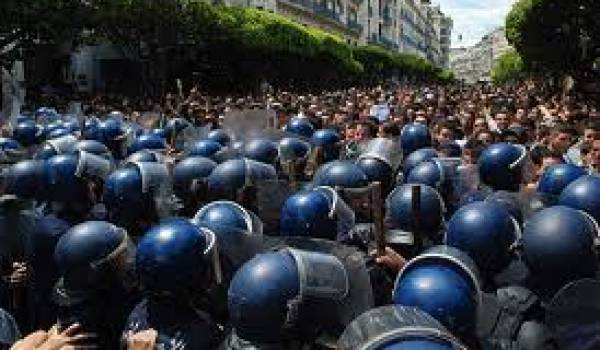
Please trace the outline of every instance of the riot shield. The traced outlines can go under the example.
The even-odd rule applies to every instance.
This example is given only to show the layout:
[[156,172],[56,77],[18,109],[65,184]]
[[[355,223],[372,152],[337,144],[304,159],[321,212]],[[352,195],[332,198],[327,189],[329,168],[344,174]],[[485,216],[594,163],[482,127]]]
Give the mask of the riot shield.
[[203,222],[202,218],[207,211],[213,206],[222,204],[225,201],[218,201],[210,203],[199,210],[191,221],[200,226],[209,228],[215,235],[219,252],[227,258],[231,264],[233,269],[232,273],[240,267],[244,263],[249,260],[261,250],[263,239],[263,223],[255,214],[247,210],[238,204],[233,202],[226,203],[237,206],[245,215],[246,229],[241,229],[229,226],[215,224],[213,223],[208,224]]
[[560,348],[564,350],[579,350],[596,349],[600,348],[600,281],[592,279],[585,279],[576,281],[570,283],[557,292],[548,305],[546,311],[546,318],[548,326],[554,334]]
[[152,162],[138,162],[136,163],[130,163],[130,166],[136,166],[141,175],[142,179],[142,192],[151,195],[154,202],[156,213],[159,218],[167,218],[172,216],[181,206],[173,192],[171,180],[167,166],[165,164]]
[[271,110],[231,110],[225,114],[222,123],[223,128],[234,137],[234,140],[241,141],[256,137],[262,134],[273,125],[273,122],[276,118],[275,112]]
[[282,179],[272,179],[270,180],[261,180],[256,183],[256,213],[260,218],[264,224],[265,232],[268,235],[279,235],[280,216],[281,209],[288,198],[298,190],[299,184],[294,184]]
[[427,342],[432,345],[437,344],[439,348],[466,349],[443,325],[426,313],[414,307],[396,306],[384,306],[369,311],[361,315],[346,328],[338,341],[338,350],[374,350],[394,344],[402,344],[403,341],[420,340],[423,345]]
[[330,301],[319,303],[317,299],[312,301],[310,310],[312,319],[317,322],[329,333],[333,335],[339,335],[350,322],[364,312],[373,307],[374,303],[373,294],[369,274],[365,264],[366,258],[365,254],[354,248],[337,242],[314,238],[298,237],[270,237],[265,240],[265,250],[277,250],[288,247],[311,252],[316,252],[335,256],[343,265],[346,274],[349,278],[348,291],[344,297],[334,302]]
[[342,262],[334,255],[320,253],[312,251],[307,251],[290,248],[284,250],[293,257],[297,265],[298,271],[300,278],[300,299],[308,298],[325,299],[339,301],[343,300],[348,295],[349,287],[349,281],[347,272]]
[[190,125],[184,129],[176,135],[175,142],[174,146],[177,151],[187,150],[194,145],[195,142],[205,139],[210,131],[210,124],[202,127],[197,127]]
[[77,141],[77,139],[72,135],[67,135],[46,141],[46,143],[50,145],[55,151],[58,154],[62,154],[70,152],[74,147]]
[[384,138],[376,138],[371,140],[362,147],[361,153],[358,159],[367,158],[372,158],[377,159],[389,165],[395,171],[402,160],[402,152],[400,144],[390,139]]
[[438,261],[442,261],[447,262],[457,267],[469,280],[473,288],[478,295],[476,301],[479,305],[478,309],[481,310],[481,307],[483,295],[479,270],[473,260],[465,253],[453,247],[443,245],[439,245],[431,248],[409,261],[403,268],[398,275],[395,284],[397,285],[400,280],[404,275],[408,271],[414,266],[417,266],[422,263],[426,263]]
[[75,175],[81,177],[88,178],[88,177],[100,179],[104,181],[113,170],[112,162],[102,157],[83,151],[79,151],[79,159]]
[[356,221],[354,212],[344,201],[333,188],[325,186],[316,187],[315,190],[325,194],[331,203],[331,209],[329,215],[331,218],[335,218],[337,225],[337,240],[341,242],[350,241],[351,239],[350,235],[354,233],[353,229]]

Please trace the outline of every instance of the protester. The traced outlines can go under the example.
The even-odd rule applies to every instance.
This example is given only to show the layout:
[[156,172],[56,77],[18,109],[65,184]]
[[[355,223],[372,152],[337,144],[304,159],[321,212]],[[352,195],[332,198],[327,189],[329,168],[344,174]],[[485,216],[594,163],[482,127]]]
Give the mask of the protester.
[[[83,113],[76,118],[68,116],[65,99],[35,100],[14,125],[4,126],[0,149],[3,161],[0,209],[0,261],[4,278],[0,286],[0,307],[7,312],[0,325],[0,341],[13,349],[76,349],[83,346],[136,349],[322,349],[340,341],[340,348],[359,348],[359,342],[351,344],[352,322],[360,324],[376,313],[394,329],[429,324],[435,339],[474,349],[522,348],[555,350],[577,338],[598,348],[591,336],[577,329],[597,329],[600,319],[583,312],[600,309],[600,285],[595,240],[597,235],[595,194],[600,192],[600,134],[594,101],[581,95],[551,94],[545,84],[530,82],[502,88],[405,84],[306,92],[277,90],[265,83],[261,94],[215,96],[197,86],[182,95],[167,94],[159,99],[101,95],[80,98]],[[414,333],[416,341],[433,339],[426,334]],[[396,312],[375,307],[393,304]],[[586,294],[585,302],[568,298]]]

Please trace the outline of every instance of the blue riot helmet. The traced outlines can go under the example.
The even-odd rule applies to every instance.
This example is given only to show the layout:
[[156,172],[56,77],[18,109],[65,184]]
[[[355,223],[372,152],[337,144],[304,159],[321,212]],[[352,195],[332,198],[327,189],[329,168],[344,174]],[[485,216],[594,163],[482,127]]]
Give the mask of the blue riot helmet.
[[339,135],[335,130],[331,129],[319,129],[314,132],[311,138],[311,143],[322,151],[323,161],[328,162],[334,160],[339,159],[339,151],[340,147],[339,143],[341,139]]
[[115,159],[121,159],[125,154],[126,149],[124,149],[126,141],[126,131],[121,120],[112,118],[103,121],[98,125],[97,136],[97,140],[106,145],[111,151]]
[[166,140],[167,138],[167,131],[163,128],[155,128],[150,131],[149,134],[157,136],[162,138]]
[[359,188],[368,186],[369,182],[368,176],[361,168],[351,161],[334,161],[321,165],[315,174],[313,180],[313,184],[316,186],[323,186],[349,188]]
[[245,143],[243,153],[246,158],[261,162],[267,164],[275,164],[278,154],[278,149],[277,144],[269,140],[265,139],[253,139]]
[[16,116],[16,123],[18,124],[24,122],[31,121],[32,119],[32,117],[26,113]]
[[595,176],[582,176],[565,187],[559,197],[558,204],[584,211],[590,215],[598,222],[600,222],[600,178]]
[[446,180],[443,166],[435,159],[430,160],[422,162],[417,165],[407,174],[406,183],[413,184],[422,184],[439,189],[441,188],[443,182]]
[[14,128],[12,137],[18,142],[25,147],[33,145],[39,142],[43,133],[43,129],[32,121],[25,121],[17,124]]
[[555,206],[540,211],[532,216],[524,225],[522,244],[524,261],[530,270],[534,282],[542,292],[551,294],[569,282],[586,277],[593,278],[596,272],[598,264],[594,245],[594,241],[598,234],[598,228],[594,219],[582,211],[562,206]]
[[466,252],[472,258],[483,273],[497,273],[510,263],[512,256],[512,248],[520,236],[520,230],[516,221],[503,206],[489,202],[476,202],[464,206],[457,210],[449,220],[446,235],[446,244]]
[[76,143],[73,148],[72,152],[75,153],[79,151],[83,151],[89,153],[102,157],[106,159],[112,160],[112,156],[109,150],[105,145],[98,141],[94,140],[81,140]]
[[304,174],[304,170],[311,151],[311,147],[309,143],[294,137],[287,137],[280,140],[278,144],[279,165],[282,173],[292,178],[302,177]]
[[165,140],[159,136],[151,134],[144,134],[146,135],[141,135],[134,139],[133,143],[129,147],[129,155],[142,150],[165,151],[167,147]]
[[203,157],[188,157],[176,164],[173,170],[173,190],[175,195],[184,201],[186,207],[191,206],[195,206],[199,200],[201,196],[206,197],[207,193],[201,193],[207,189],[201,185],[206,184],[206,183],[209,176],[217,165],[213,160]]
[[150,150],[144,149],[134,153],[130,155],[126,158],[126,163],[149,162],[154,162],[161,163],[164,159],[164,155],[158,152]]
[[[389,227],[386,233],[386,239],[389,244],[414,244],[414,235],[417,230],[430,242],[439,244],[441,240],[439,236],[444,226],[444,215],[446,211],[443,200],[438,191],[432,187],[426,185],[414,184],[416,185],[406,184],[398,187],[393,190],[387,198],[386,205],[387,222]],[[415,208],[416,200],[412,196],[418,192],[414,190],[415,185],[419,187],[419,197],[418,208]]]
[[87,341],[101,348],[115,348],[119,341],[114,316],[125,313],[128,305],[124,302],[136,287],[134,268],[134,246],[130,241],[126,231],[110,223],[101,221],[88,221],[70,228],[59,240],[54,252],[54,258],[61,276],[54,289],[54,301],[58,308],[58,325],[63,328],[75,323],[79,324],[84,332],[94,333],[96,337]]
[[99,119],[94,117],[90,117],[85,120],[82,131],[82,136],[84,139],[102,141],[101,137],[99,134],[99,129],[100,121]]
[[370,182],[380,182],[382,185],[382,191],[387,194],[392,185],[396,169],[400,163],[401,159],[401,150],[399,145],[395,142],[386,138],[374,138],[367,143],[362,153],[359,157],[356,163],[365,173],[368,177]]
[[393,292],[393,301],[395,305],[409,306],[416,307],[426,312],[440,322],[452,333],[462,339],[474,337],[477,321],[477,316],[481,306],[482,298],[482,293],[478,270],[474,262],[463,252],[452,247],[442,246],[436,246],[424,252],[407,263],[400,272],[396,280]]
[[27,157],[25,150],[23,150],[21,146],[16,140],[9,138],[0,137],[0,161],[5,164],[12,164]]
[[140,225],[144,226],[159,219],[171,216],[172,212],[177,209],[177,203],[173,201],[172,190],[168,168],[165,164],[153,162],[140,162],[136,163],[128,163],[123,167],[111,173],[105,181],[103,202],[107,208],[110,220],[126,228],[132,235],[139,234]]
[[538,183],[537,192],[541,194],[546,204],[551,205],[556,204],[560,195],[564,188],[577,179],[587,174],[587,172],[583,168],[570,164],[558,164],[547,167]]
[[349,284],[347,271],[341,261],[333,255],[287,248],[276,252],[258,255],[243,265],[236,273],[231,283],[228,294],[228,306],[230,318],[235,334],[244,341],[254,344],[280,344],[298,337],[314,337],[312,331],[320,325],[306,306],[312,301],[319,300],[321,308],[343,301],[348,294]]
[[171,138],[177,137],[178,134],[185,129],[190,125],[188,121],[182,118],[172,118],[167,121],[165,128],[164,128],[167,133],[168,140],[169,139],[173,139]]
[[209,140],[202,140],[194,143],[188,150],[187,155],[191,157],[205,157],[213,159],[216,155],[221,150],[223,146],[219,143],[215,141]]
[[286,127],[286,131],[289,133],[295,134],[303,137],[308,138],[312,137],[315,130],[313,126],[308,119],[304,118],[293,118],[288,121]]
[[337,350],[462,350],[467,349],[440,322],[425,312],[415,307],[399,306],[384,306],[367,311],[347,326],[337,343]]
[[224,129],[216,129],[211,131],[210,131],[207,136],[207,140],[210,140],[219,143],[222,147],[228,146],[231,141],[231,138]]
[[108,175],[112,169],[111,162],[101,157],[85,152],[80,152],[77,154],[63,154],[51,157],[46,161],[44,174],[48,195],[48,199],[53,202],[62,203],[71,207],[81,205],[95,204],[95,198],[90,198],[91,193],[90,182],[92,181],[101,183]]
[[412,123],[404,126],[401,132],[400,138],[402,150],[404,155],[408,155],[419,149],[424,148],[431,147],[432,143],[431,135],[429,129],[424,125],[416,123]]
[[110,118],[102,121],[98,124],[98,140],[106,144],[113,141],[121,136],[123,132],[123,126],[121,120]]
[[[50,139],[62,136],[58,135],[54,136],[51,134],[57,130],[66,130],[67,134],[69,130],[65,128],[63,123],[62,120],[57,120],[51,122],[44,127],[44,131],[43,131],[45,139]],[[63,133],[65,131],[59,131],[59,133]]]
[[44,185],[44,161],[29,160],[25,160],[17,163],[8,168],[4,176],[4,193],[11,194],[23,199],[43,199],[43,194],[46,189]]
[[278,153],[281,161],[291,161],[296,160],[303,159],[307,158],[310,152],[310,144],[298,138],[291,137],[287,137],[280,140],[278,144]]
[[69,130],[70,133],[72,133],[80,131],[81,129],[79,121],[73,116],[69,116],[68,118],[63,124],[64,127]]
[[219,252],[227,261],[224,274],[234,273],[243,263],[249,260],[258,252],[263,249],[262,244],[263,225],[261,220],[253,213],[235,202],[227,201],[216,201],[210,203],[199,209],[192,220],[192,222],[202,227],[208,228],[215,234],[219,248]]
[[71,134],[71,132],[68,128],[62,127],[60,128],[58,128],[54,129],[46,134],[46,139],[49,140],[59,138]]
[[523,181],[527,171],[526,167],[527,163],[527,151],[523,146],[504,143],[497,143],[486,148],[481,154],[478,161],[480,178],[483,184],[488,186],[495,191],[501,190],[518,192],[520,185]]
[[313,190],[302,191],[291,196],[286,200],[281,210],[280,223],[280,234],[283,236],[300,236],[336,240],[338,235],[336,218],[334,217],[333,204],[330,199],[323,191]]
[[[218,274],[219,268],[214,265],[219,263],[216,257],[217,242],[214,233],[208,229],[200,227],[185,219],[179,218],[172,218],[164,221],[150,229],[138,244],[136,258],[136,268],[142,288],[151,295],[170,295],[191,298],[201,290],[205,289],[210,280],[206,276],[214,270]],[[214,276],[219,280],[220,276]]]
[[0,151],[14,151],[18,150],[22,147],[21,146],[16,140],[9,138],[0,137]]
[[38,151],[35,156],[36,159],[48,159],[53,156],[58,155],[70,153],[74,150],[77,140],[73,135],[67,135],[62,137],[46,141]]
[[[55,297],[59,300],[61,306],[73,304],[85,300],[80,300],[93,290],[107,288],[109,280],[105,279],[107,273],[115,272],[120,273],[119,269],[125,268],[123,262],[132,260],[133,248],[126,231],[108,222],[100,221],[88,221],[72,227],[61,237],[55,248],[55,260],[58,266],[62,280],[58,287],[58,292]],[[113,281],[118,281],[122,275],[113,276]],[[125,259],[120,261],[121,257]]]
[[432,148],[421,148],[409,154],[403,163],[403,171],[405,175],[408,175],[413,168],[419,164],[437,157],[438,155],[436,150]]
[[241,159],[234,159],[226,161],[218,165],[213,171],[208,178],[208,187],[210,192],[217,195],[229,197],[245,186],[254,184],[258,181],[272,179],[276,178],[276,172],[274,167],[264,163],[243,158]]

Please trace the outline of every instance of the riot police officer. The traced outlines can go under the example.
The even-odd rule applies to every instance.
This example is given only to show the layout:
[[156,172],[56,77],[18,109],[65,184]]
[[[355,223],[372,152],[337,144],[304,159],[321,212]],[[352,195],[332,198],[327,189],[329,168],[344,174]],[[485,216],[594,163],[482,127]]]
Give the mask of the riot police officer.
[[85,333],[93,333],[97,336],[88,340],[89,344],[102,348],[118,348],[121,333],[128,312],[138,297],[133,261],[135,254],[133,245],[126,231],[112,224],[102,221],[89,221],[70,228],[60,239],[55,250],[54,257],[60,272],[60,278],[55,287],[54,298],[58,306],[58,325],[62,330],[75,323],[79,324]]
[[137,271],[145,298],[135,307],[129,316],[124,331],[125,336],[130,332],[136,332],[152,328],[158,332],[156,346],[165,349],[214,349],[220,342],[221,330],[208,313],[201,306],[205,301],[207,289],[221,281],[216,250],[216,236],[209,230],[198,226],[185,219],[168,219],[150,229],[138,245],[136,256]]

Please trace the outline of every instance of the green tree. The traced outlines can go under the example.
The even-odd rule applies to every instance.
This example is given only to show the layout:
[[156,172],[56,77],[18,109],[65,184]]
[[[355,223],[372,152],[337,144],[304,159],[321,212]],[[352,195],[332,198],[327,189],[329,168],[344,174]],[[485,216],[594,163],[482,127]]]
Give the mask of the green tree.
[[547,70],[574,73],[589,69],[600,47],[600,22],[597,17],[600,12],[600,2],[595,0],[573,0],[567,1],[545,0],[518,0],[506,18],[506,31],[508,40],[521,56],[528,67],[535,70]]
[[511,49],[501,55],[499,59],[494,64],[492,68],[491,77],[494,84],[501,85],[514,82],[525,77],[525,70],[523,61],[520,56],[516,51]]
[[20,60],[31,54],[31,50],[37,45],[43,44],[66,43],[75,39],[88,24],[89,13],[87,3],[83,0],[1,0],[0,5],[0,66],[4,68],[10,68],[15,60]]

